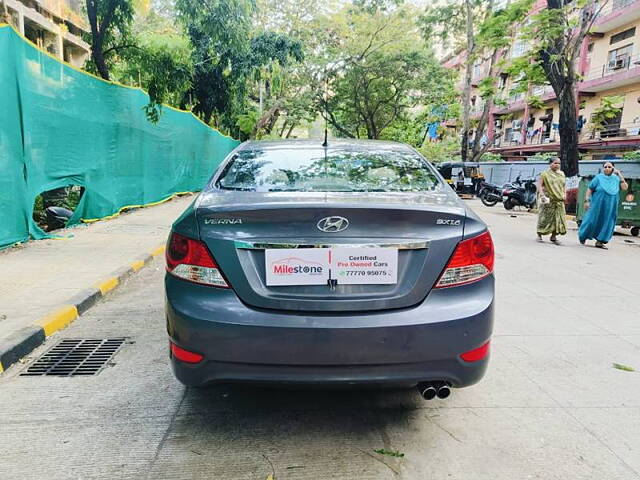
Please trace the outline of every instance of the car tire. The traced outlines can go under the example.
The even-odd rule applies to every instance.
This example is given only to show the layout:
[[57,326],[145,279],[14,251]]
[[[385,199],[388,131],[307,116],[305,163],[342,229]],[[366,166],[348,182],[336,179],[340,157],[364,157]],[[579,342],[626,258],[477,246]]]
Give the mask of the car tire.
[[631,235],[635,237],[639,236],[640,232],[640,227],[636,226],[633,226],[630,231]]

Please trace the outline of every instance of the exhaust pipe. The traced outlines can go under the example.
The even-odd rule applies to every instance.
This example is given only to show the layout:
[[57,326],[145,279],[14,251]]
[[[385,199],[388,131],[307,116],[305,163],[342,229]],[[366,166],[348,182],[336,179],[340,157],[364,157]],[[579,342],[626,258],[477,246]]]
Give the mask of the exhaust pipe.
[[442,384],[437,390],[437,394],[438,398],[443,399],[448,398],[451,392],[450,387],[445,384]]
[[451,393],[451,390],[447,383],[443,381],[433,381],[429,382],[422,382],[417,385],[418,391],[422,397],[426,400],[433,400],[436,396],[441,399],[445,399],[449,397]]
[[420,394],[425,400],[431,400],[435,398],[437,394],[437,390],[433,384],[429,382],[425,382],[423,383],[419,383],[417,387]]

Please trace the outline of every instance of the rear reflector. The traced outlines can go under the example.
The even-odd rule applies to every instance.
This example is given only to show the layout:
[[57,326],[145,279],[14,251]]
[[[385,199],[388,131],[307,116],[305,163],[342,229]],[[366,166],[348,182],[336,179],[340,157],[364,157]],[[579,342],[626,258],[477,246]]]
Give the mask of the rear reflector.
[[169,239],[166,254],[167,271],[177,277],[196,283],[225,288],[229,288],[228,284],[222,275],[218,266],[214,260],[207,247],[203,242],[172,232]]
[[469,351],[462,354],[460,356],[464,361],[469,362],[474,362],[479,361],[485,358],[489,354],[490,348],[490,341],[488,341],[480,347]]
[[494,248],[491,236],[488,231],[480,235],[463,241],[458,244],[453,254],[435,287],[436,288],[443,288],[466,284],[479,280],[492,273],[494,262]]
[[176,359],[186,363],[198,363],[203,360],[204,356],[181,348],[171,342],[170,345],[170,349],[173,356]]

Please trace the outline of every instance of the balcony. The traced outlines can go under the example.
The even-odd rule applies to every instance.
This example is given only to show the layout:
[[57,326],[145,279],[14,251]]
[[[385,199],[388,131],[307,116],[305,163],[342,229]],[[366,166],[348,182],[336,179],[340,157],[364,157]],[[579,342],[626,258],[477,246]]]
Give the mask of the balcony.
[[636,20],[640,19],[640,0],[609,0],[600,13],[592,28],[592,32],[599,33],[605,33]]
[[584,75],[584,79],[578,86],[579,91],[584,92],[598,92],[624,86],[631,84],[640,82],[640,56],[634,56],[622,55],[608,61],[607,63],[589,69]]
[[[605,126],[600,130],[594,131],[591,124],[587,123],[583,128],[579,138],[579,147],[584,149],[595,148],[603,148],[603,146],[621,146],[637,148],[640,143],[640,123],[626,122],[624,123]],[[548,132],[538,128],[534,136],[530,129],[524,142],[519,135],[513,135],[513,131],[506,134],[496,134],[491,151],[496,152],[507,152],[526,151],[530,152],[541,151],[556,151],[559,147],[559,131],[553,128]]]
[[640,135],[640,123],[628,122],[603,126],[602,129],[594,130],[593,126],[594,125],[588,122],[585,126],[580,136],[580,141],[591,141],[617,139],[623,139],[629,137],[636,137]]

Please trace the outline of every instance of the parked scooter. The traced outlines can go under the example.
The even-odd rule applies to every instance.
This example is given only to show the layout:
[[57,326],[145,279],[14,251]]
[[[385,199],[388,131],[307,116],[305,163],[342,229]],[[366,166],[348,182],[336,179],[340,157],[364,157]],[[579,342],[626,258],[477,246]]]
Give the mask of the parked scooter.
[[69,219],[73,216],[73,211],[62,207],[51,206],[45,209],[46,221],[46,227],[47,231],[55,230],[57,229],[64,228]]
[[523,206],[530,209],[535,207],[537,199],[537,189],[535,179],[528,179],[523,181],[518,177],[515,182],[504,187],[502,194],[502,199],[505,210],[511,210],[516,206]]
[[503,189],[495,185],[488,183],[483,183],[480,190],[478,196],[484,205],[491,207],[495,205],[502,200],[502,191]]

